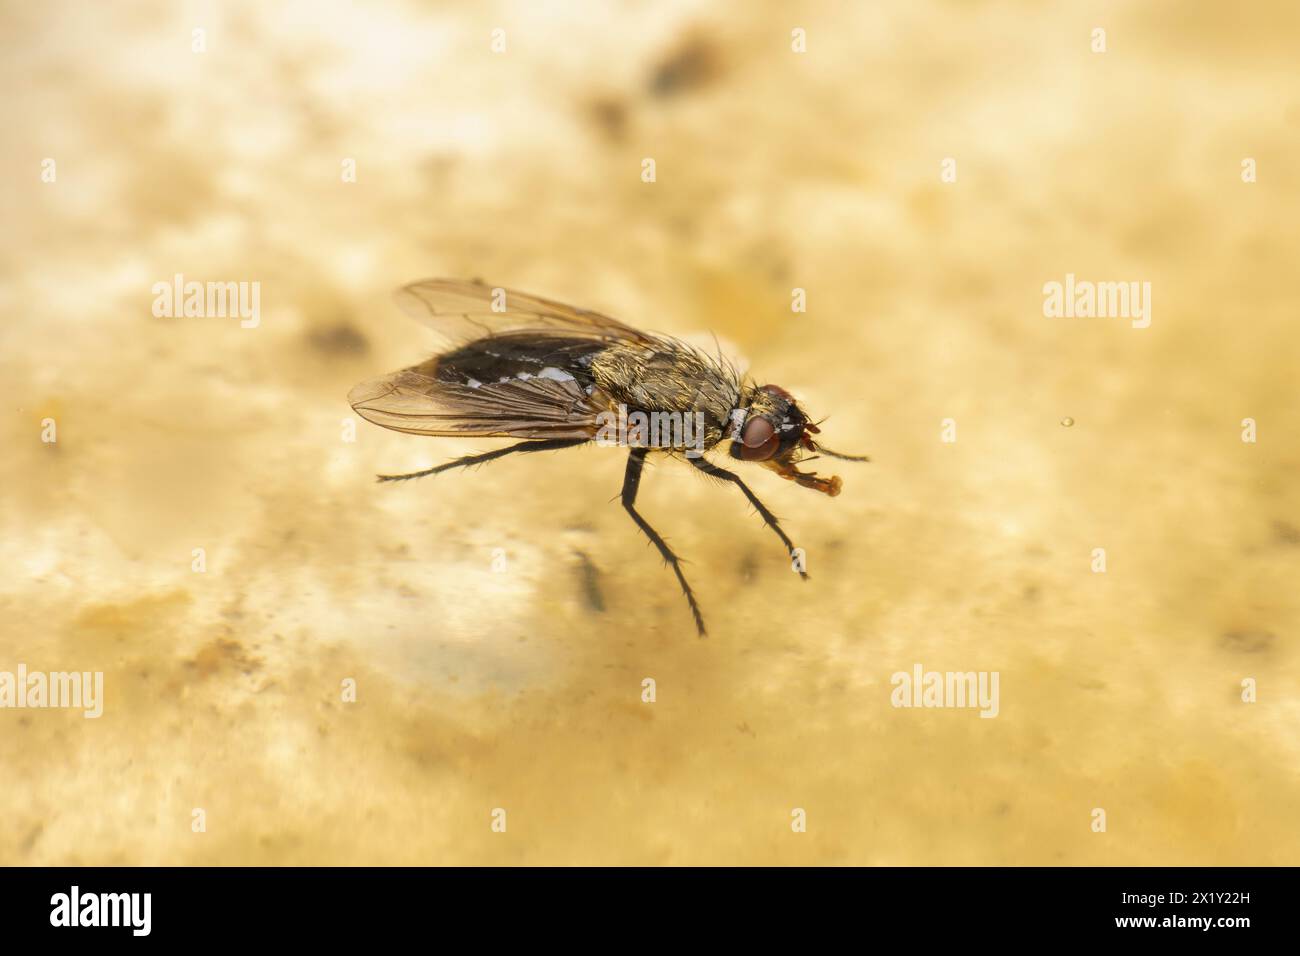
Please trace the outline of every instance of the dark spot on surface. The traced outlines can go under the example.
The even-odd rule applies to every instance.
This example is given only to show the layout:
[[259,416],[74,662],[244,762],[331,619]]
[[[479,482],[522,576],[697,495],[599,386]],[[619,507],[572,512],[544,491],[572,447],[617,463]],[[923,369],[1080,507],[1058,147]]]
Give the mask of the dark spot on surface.
[[750,583],[755,579],[758,568],[758,562],[754,555],[746,553],[737,566],[739,577],[746,583]]
[[1275,635],[1270,632],[1259,630],[1244,629],[1225,632],[1220,639],[1220,645],[1223,649],[1231,652],[1251,654],[1265,652],[1271,649],[1276,639]]
[[34,847],[37,841],[42,834],[44,829],[44,825],[38,822],[23,838],[19,845],[19,849],[22,854],[28,854]]
[[1276,538],[1279,542],[1289,545],[1300,545],[1300,529],[1286,521],[1278,519],[1273,522],[1273,531]]
[[578,570],[584,601],[589,609],[599,612],[605,612],[605,605],[600,585],[600,572],[591,560],[584,552],[574,551],[579,560]]
[[226,670],[235,670],[248,675],[261,666],[261,661],[253,657],[240,642],[226,638],[219,638],[204,645],[192,659],[184,661],[184,667],[202,679]]
[[360,332],[347,322],[339,322],[327,327],[313,329],[307,336],[308,344],[315,350],[326,355],[361,355],[369,350],[369,342]]
[[614,97],[601,97],[592,101],[588,107],[588,114],[594,126],[610,141],[621,141],[626,133],[628,122],[628,111],[624,101]]
[[720,59],[715,46],[701,37],[696,36],[687,38],[673,49],[657,64],[652,73],[649,88],[652,95],[664,98],[702,88],[717,77],[721,71]]

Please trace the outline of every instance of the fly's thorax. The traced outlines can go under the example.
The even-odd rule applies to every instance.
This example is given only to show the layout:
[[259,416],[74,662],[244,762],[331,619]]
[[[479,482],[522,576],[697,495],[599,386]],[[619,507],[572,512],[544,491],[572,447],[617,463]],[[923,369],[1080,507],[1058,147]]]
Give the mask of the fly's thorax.
[[590,367],[596,383],[610,398],[614,406],[649,415],[689,416],[696,433],[690,445],[711,448],[725,437],[730,412],[737,402],[739,386],[732,373],[695,349],[672,340],[663,340],[653,347],[631,344],[614,344],[595,356]]

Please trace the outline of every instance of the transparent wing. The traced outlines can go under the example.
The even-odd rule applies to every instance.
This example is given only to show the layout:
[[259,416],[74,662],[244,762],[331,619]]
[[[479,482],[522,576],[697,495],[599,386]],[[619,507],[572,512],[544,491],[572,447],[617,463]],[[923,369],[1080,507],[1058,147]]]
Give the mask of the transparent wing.
[[460,343],[503,332],[520,330],[559,332],[610,341],[616,340],[653,343],[652,337],[608,316],[532,295],[476,281],[448,279],[429,279],[407,285],[395,292],[395,298],[404,311],[451,342]]
[[437,368],[434,361],[363,382],[352,389],[347,398],[360,417],[389,429],[418,435],[535,438],[592,438],[598,432],[597,415],[608,406],[606,397],[598,389],[589,395],[573,381],[558,381],[548,378],[512,379],[504,382],[466,384],[441,380],[431,373]]

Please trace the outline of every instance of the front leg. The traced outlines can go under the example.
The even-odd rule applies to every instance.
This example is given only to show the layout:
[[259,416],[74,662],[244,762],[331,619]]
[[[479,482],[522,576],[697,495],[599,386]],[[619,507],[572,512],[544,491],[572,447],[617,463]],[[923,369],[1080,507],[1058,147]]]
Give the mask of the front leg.
[[634,505],[645,459],[648,452],[647,448],[633,448],[629,455],[621,497],[623,506],[634,521],[656,547],[667,564],[671,566],[677,578],[694,618],[700,638],[707,636],[703,618],[692,591],[680,567],[680,561],[667,545],[663,538],[655,531],[635,509]]
[[[791,558],[795,558],[795,547],[792,542],[781,528],[775,515],[762,504],[741,478],[732,472],[715,465],[701,457],[693,457],[687,456],[687,460],[696,468],[709,476],[730,482],[736,485],[755,508],[764,521],[778,536],[786,548]],[[806,571],[800,569],[799,573],[805,581],[808,577]]]

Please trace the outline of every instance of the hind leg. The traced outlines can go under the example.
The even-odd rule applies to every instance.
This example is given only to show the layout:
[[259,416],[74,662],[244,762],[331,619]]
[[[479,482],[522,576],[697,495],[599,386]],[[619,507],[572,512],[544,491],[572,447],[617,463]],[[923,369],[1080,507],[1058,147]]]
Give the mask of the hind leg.
[[566,439],[527,440],[508,447],[481,454],[462,457],[435,467],[416,472],[398,475],[380,475],[376,478],[381,482],[402,481],[439,473],[460,467],[465,467],[488,462],[516,452],[525,453],[560,449],[585,444],[590,439],[582,438]]
[[692,613],[700,637],[705,637],[707,633],[702,615],[692,590],[681,569],[679,559],[663,539],[636,510],[634,506],[643,466],[648,450],[644,448],[633,448],[629,456],[621,498],[623,506],[632,519],[658,550],[665,561],[673,570]]

